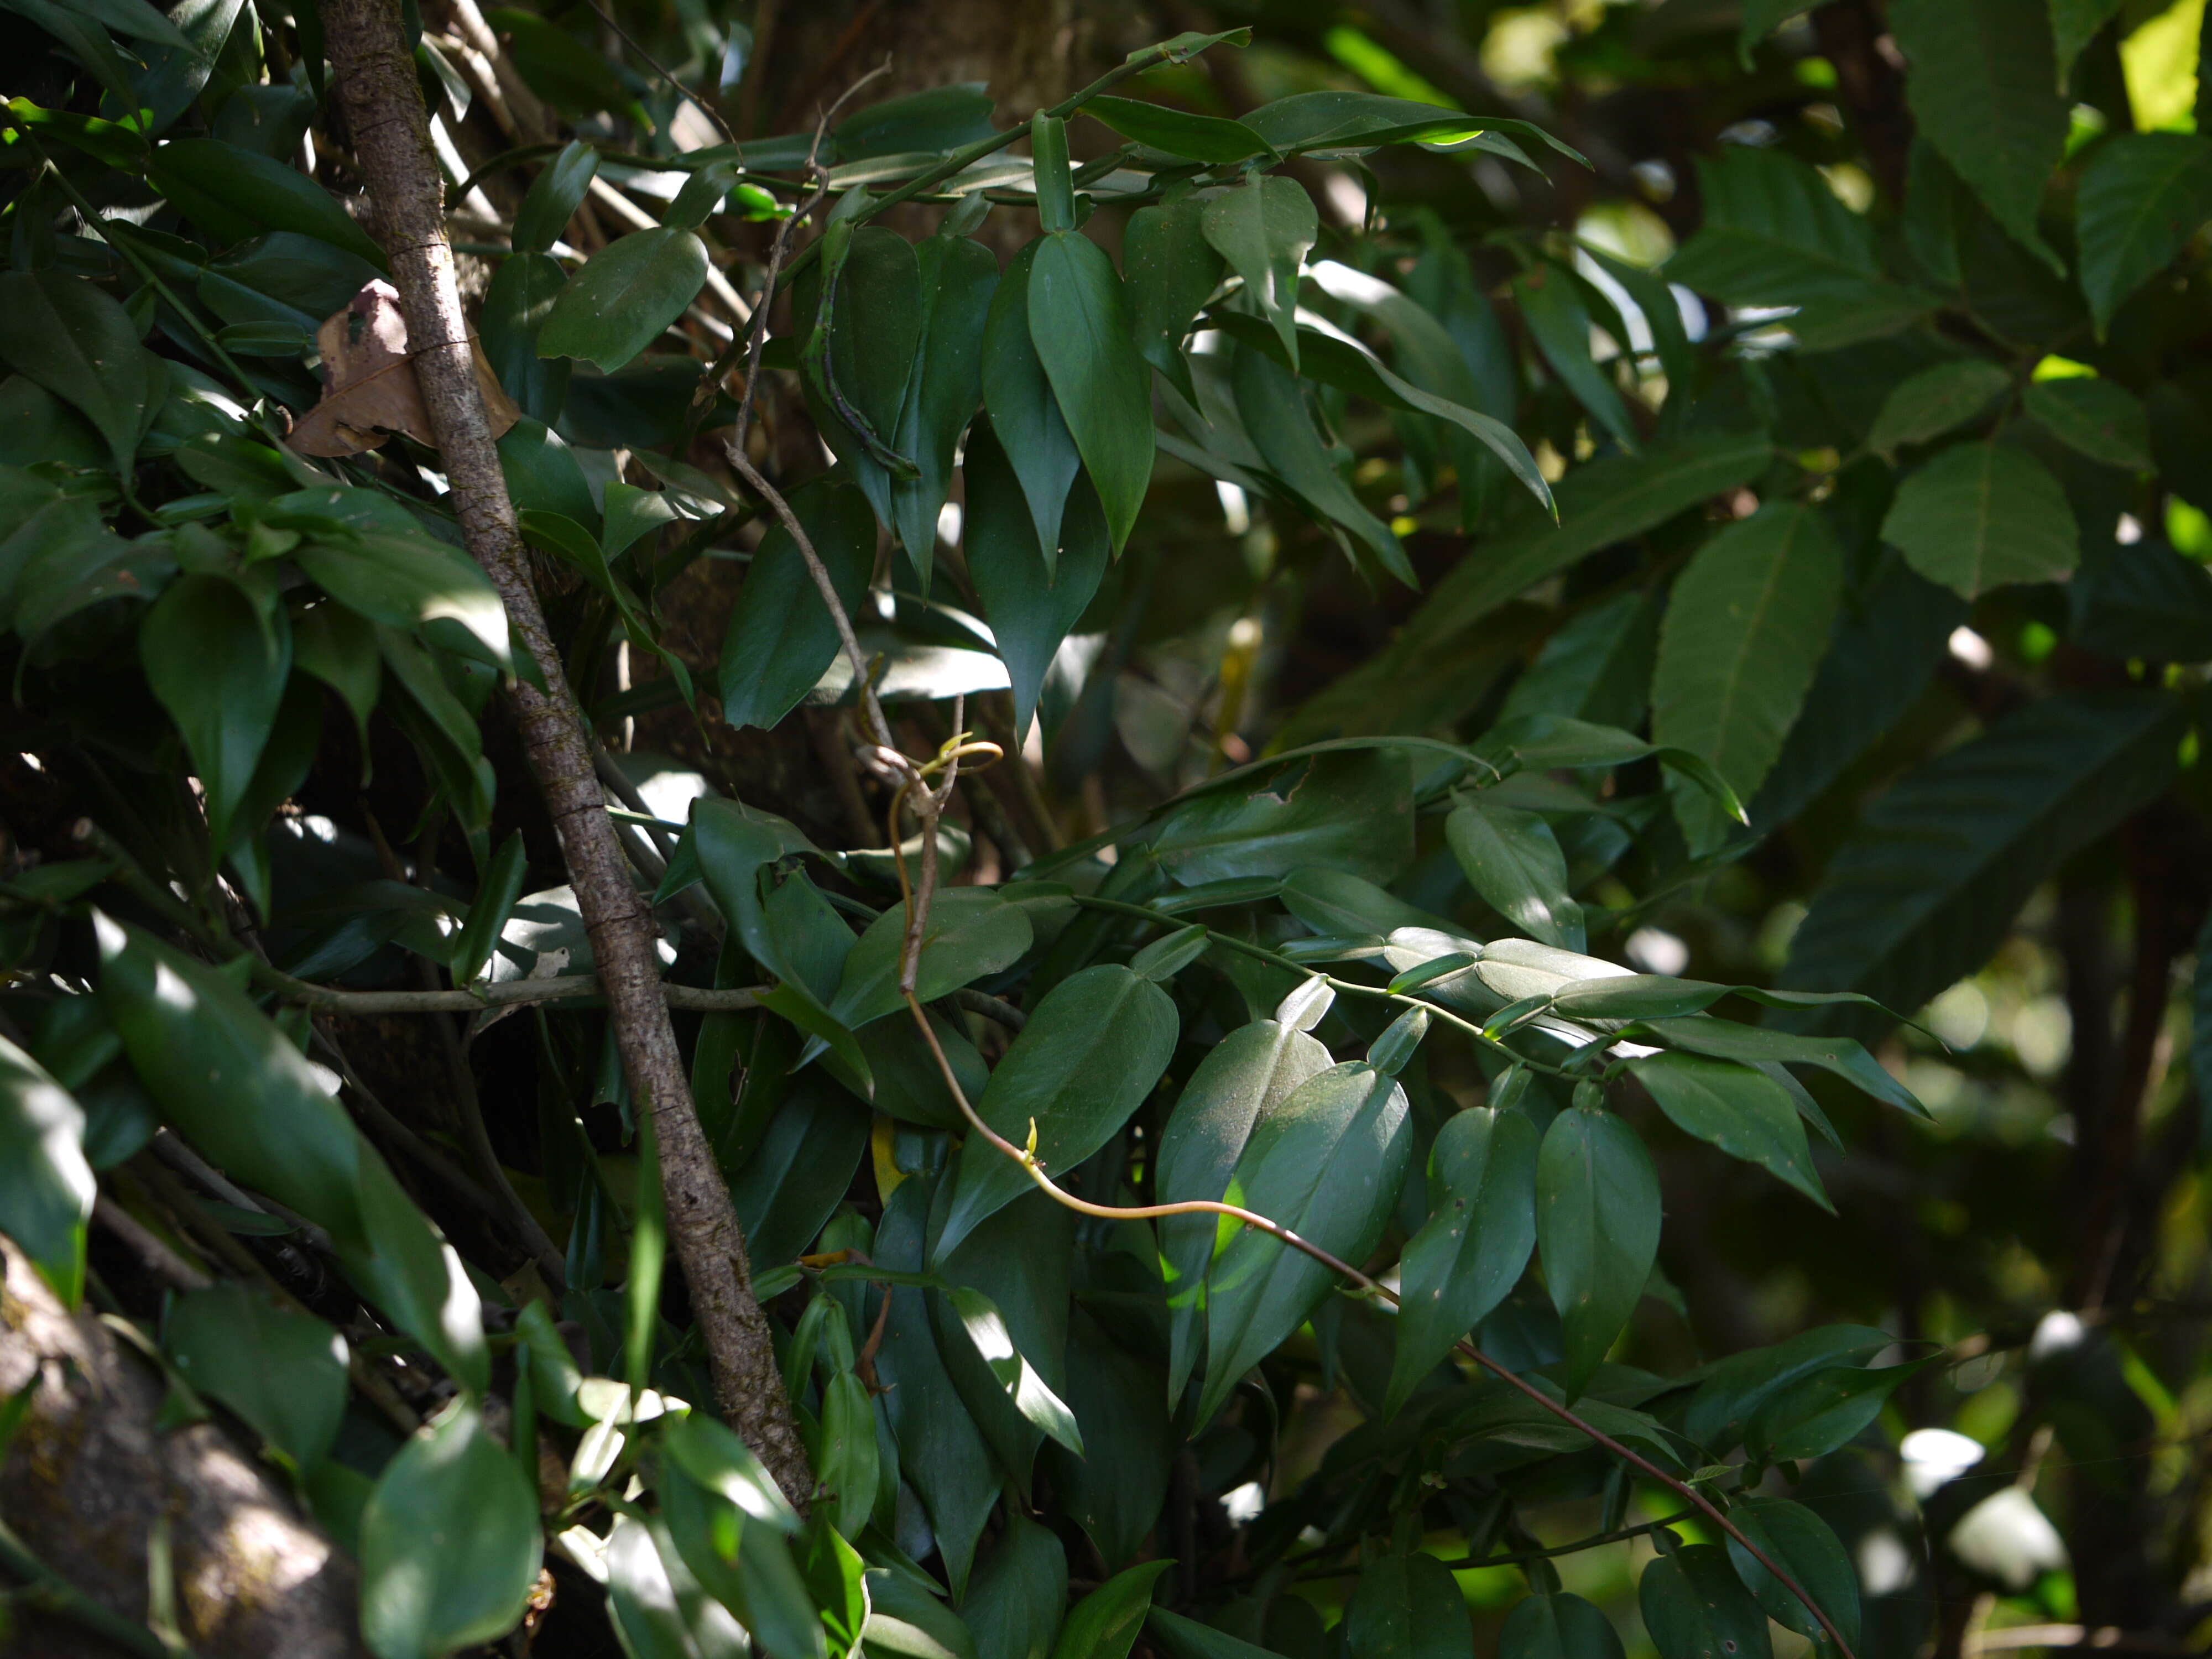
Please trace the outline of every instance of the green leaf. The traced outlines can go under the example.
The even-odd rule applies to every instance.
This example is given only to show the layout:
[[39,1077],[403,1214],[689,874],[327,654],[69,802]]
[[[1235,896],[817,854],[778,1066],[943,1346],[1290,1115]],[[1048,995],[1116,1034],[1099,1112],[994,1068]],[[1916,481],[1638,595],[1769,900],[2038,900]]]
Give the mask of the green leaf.
[[168,1310],[162,1336],[169,1362],[196,1390],[230,1408],[304,1474],[326,1456],[338,1432],[348,1393],[348,1350],[343,1338],[324,1321],[280,1304],[266,1291],[233,1281],[222,1281],[180,1297]]
[[1232,785],[1195,796],[1168,811],[1152,832],[1151,850],[1164,868],[1184,887],[1241,877],[1278,876],[1308,866],[1336,869],[1382,882],[1393,879],[1412,858],[1412,770],[1403,750],[1323,753],[1276,771],[1263,766],[1242,787]]
[[1060,524],[1064,540],[1056,562],[1047,562],[1036,539],[1034,523],[1017,477],[992,426],[981,422],[970,433],[963,465],[966,502],[961,546],[1010,680],[1015,703],[1016,731],[1028,731],[1045,678],[1062,641],[1073,630],[1100,586],[1111,556],[1110,538],[1095,492],[1079,473]]
[[1123,283],[1133,338],[1143,358],[1168,379],[1187,400],[1194,404],[1198,396],[1182,349],[1191,324],[1219,283],[1224,262],[1205,235],[1206,201],[1194,195],[1170,204],[1145,207],[1132,214],[1123,234]]
[[1254,173],[1243,185],[1206,196],[1200,225],[1206,240],[1243,282],[1245,295],[1274,328],[1294,371],[1297,368],[1298,342],[1296,319],[1299,269],[1319,234],[1316,211],[1303,185],[1286,176]]
[[[1037,1160],[1055,1177],[1066,1174],[1103,1146],[1139,1106],[1165,1069],[1179,1025],[1174,1004],[1158,986],[1115,963],[1089,968],[1060,982],[1039,1003],[993,1074],[976,1110],[994,1130],[1018,1146],[1026,1143],[1033,1121],[1037,1130]],[[977,1224],[1032,1187],[1027,1171],[979,1136],[969,1136],[958,1156],[954,1197],[933,1254],[942,1261]]]
[[2170,262],[2212,214],[2212,135],[2161,132],[2115,136],[2094,151],[2081,178],[2076,208],[2081,292],[2087,298],[2100,339],[2121,304]]
[[1017,1512],[1009,1516],[1008,1525],[994,1550],[979,1565],[963,1605],[963,1614],[973,1634],[976,1659],[1048,1659],[1066,1607],[1068,1569],[1064,1549],[1055,1534]]
[[1626,451],[1633,455],[1643,447],[1609,368],[1595,362],[1591,356],[1591,320],[1572,273],[1562,266],[1540,262],[1514,281],[1513,290],[1522,317],[1547,364],[1591,416]]
[[584,359],[609,374],[634,360],[684,313],[704,286],[709,264],[705,246],[694,230],[660,227],[625,235],[595,254],[573,275],[554,299],[538,334],[538,355]]
[[1073,1414],[1015,1346],[1002,1315],[988,1297],[971,1288],[956,1285],[945,1294],[967,1337],[1022,1416],[1053,1439],[1079,1456],[1085,1451]]
[[1882,539],[1897,548],[1919,574],[1969,599],[2007,584],[2059,580],[2073,571],[2079,556],[2079,534],[2074,514],[2058,482],[2033,456],[2010,444],[1984,442],[1954,446],[1905,480],[1881,526]]
[[955,452],[981,399],[982,337],[1000,278],[996,260],[988,249],[968,238],[940,234],[919,245],[918,259],[921,299],[921,342],[892,439],[894,447],[915,463],[915,477],[892,479],[890,491],[895,526],[924,594],[932,567],[939,515],[947,495]]
[[592,534],[600,526],[601,516],[594,494],[574,452],[565,441],[538,421],[525,416],[498,441],[502,471],[517,512],[541,511],[559,514]]
[[1081,112],[1096,118],[1122,137],[1174,155],[1216,166],[1273,153],[1267,140],[1241,121],[1198,114],[1119,96],[1106,95],[1093,98],[1083,106]]
[[140,653],[149,685],[179,730],[204,793],[211,842],[227,846],[232,812],[243,801],[274,722],[290,669],[290,633],[279,611],[274,629],[238,586],[220,576],[181,577],[158,601],[140,631]]
[[1438,1558],[1422,1553],[1387,1554],[1365,1565],[1347,1607],[1343,1626],[1345,1651],[1350,1659],[1473,1659],[1474,1642],[1466,1598],[1449,1568]]
[[1568,895],[1566,860],[1548,823],[1538,814],[1485,801],[1480,794],[1463,798],[1447,819],[1447,840],[1463,874],[1479,896],[1516,927],[1539,940],[1578,951],[1586,946],[1581,907]]
[[[1849,1643],[1857,1644],[1861,1630],[1859,1584],[1849,1555],[1831,1524],[1813,1510],[1784,1498],[1741,1498],[1731,1505],[1730,1520],[1814,1600]],[[1732,1538],[1726,1547],[1739,1576],[1771,1620],[1817,1641],[1825,1635],[1810,1608]]]
[[580,140],[568,143],[538,172],[517,210],[510,244],[518,253],[546,254],[562,236],[586,196],[599,164],[597,149]]
[[[2148,418],[2142,400],[2118,383],[2100,378],[2076,378],[2031,384],[2022,396],[2025,410],[2069,447],[2099,463],[2137,472],[2155,470],[2151,453]],[[2212,152],[2207,152],[2206,165],[2212,167]]]
[[[1722,531],[1699,550],[1673,587],[1662,632],[1652,691],[1654,740],[1705,757],[1741,799],[1750,799],[1773,765],[1802,706],[1831,635],[1843,584],[1844,556],[1823,513],[1809,505],[1778,501]],[[1719,846],[1731,827],[1710,794],[1676,781],[1674,807],[1694,854]]]
[[1103,507],[1115,553],[1125,544],[1144,501],[1154,456],[1149,375],[1133,344],[1119,276],[1104,250],[1072,229],[1047,235],[1038,246],[1029,272],[1027,319],[1031,341]]
[[1772,1651],[1765,1613],[1737,1579],[1724,1550],[1711,1544],[1681,1547],[1648,1564],[1638,1583],[1639,1610],[1662,1659],[1770,1659]]
[[1771,1393],[1752,1416],[1744,1436],[1747,1451],[1765,1462],[1807,1461],[1824,1455],[1849,1443],[1874,1421],[1896,1389],[1938,1357],[1880,1368],[1832,1367],[1814,1370]]
[[1512,1291],[1528,1261],[1535,1242],[1534,1199],[1540,1136],[1533,1121],[1522,1113],[1483,1108],[1457,1112],[1437,1133],[1428,1165],[1431,1215],[1402,1251],[1396,1349],[1384,1413],[1393,1416],[1447,1354]]
[[1156,1605],[1148,1610],[1146,1622],[1152,1635],[1171,1659],[1271,1659],[1271,1651],[1225,1632],[1174,1613]]
[[[794,290],[794,323],[804,343],[802,362],[808,407],[826,440],[866,490],[878,518],[890,524],[893,517],[890,490],[895,477],[914,473],[913,461],[890,446],[913,376],[925,315],[918,252],[905,238],[879,226],[861,226],[845,239],[843,225],[833,226],[821,265],[804,274]],[[834,313],[825,326],[820,310],[823,283],[835,283]]]
[[[1856,834],[1830,861],[1779,981],[1785,988],[1856,988],[1894,1008],[1914,1008],[1982,963],[2031,893],[2069,855],[2157,796],[2172,779],[2187,714],[2183,705],[2153,692],[2057,695],[2037,701],[1905,775],[1869,807]],[[1822,1028],[1877,1036],[1888,1024],[1879,1017],[1832,1011],[1819,1020]]]
[[1175,1563],[1170,1559],[1149,1561],[1123,1571],[1084,1597],[1070,1611],[1051,1650],[1051,1659],[1127,1659],[1149,1608],[1154,1582]]
[[76,1100],[31,1057],[12,1043],[0,1037],[0,1231],[15,1243],[39,1268],[65,1307],[75,1309],[83,1291],[87,1229],[96,1195],[96,1181],[84,1153],[85,1114]]
[[[1766,1069],[1790,1064],[1812,1065],[1844,1079],[1869,1096],[1926,1120],[1929,1115],[1925,1107],[1870,1055],[1861,1043],[1849,1037],[1814,1036],[1715,1019],[1650,1018],[1643,1022],[1646,1035],[1664,1046]],[[1877,1018],[1885,1030],[1895,1017],[1882,1010],[1868,1021],[1870,1030]]]
[[497,1639],[520,1620],[543,1553],[537,1502],[514,1462],[485,1428],[475,1405],[458,1399],[408,1443],[383,1470],[361,1522],[362,1627],[376,1659],[437,1659],[459,1649]]
[[2069,106],[2060,94],[2049,15],[2043,5],[2015,6],[2004,0],[1899,0],[1889,16],[1891,29],[1909,64],[1905,91],[1916,125],[2015,240],[2059,272],[2064,268],[2039,235],[2037,214],[2047,179],[2062,157],[2069,127]]
[[[1255,1124],[1224,1195],[1227,1200],[1273,1220],[1340,1260],[1358,1263],[1375,1248],[1392,1212],[1412,1150],[1407,1094],[1395,1080],[1363,1062],[1346,1062],[1316,1074]],[[1246,1229],[1231,1237],[1213,1262],[1208,1291],[1206,1376],[1194,1420],[1209,1422],[1249,1370],[1309,1317],[1337,1282],[1333,1271],[1266,1232]]]
[[643,1520],[624,1514],[617,1517],[600,1559],[606,1572],[609,1620],[624,1650],[636,1659],[742,1659],[748,1650],[746,1632],[702,1582],[701,1570],[719,1582],[728,1569],[718,1555],[708,1554],[696,1567],[691,1558],[709,1550],[678,1529],[692,1523],[691,1499],[681,1482],[668,1482],[663,1488],[664,1515]]
[[[1028,951],[1032,941],[1030,924],[1021,907],[1007,902],[993,889],[969,887],[941,890],[932,903],[918,962],[915,994],[924,1003],[934,1002],[956,989],[1009,967]],[[854,1030],[904,1006],[897,982],[907,931],[904,907],[894,905],[872,923],[844,961],[843,976],[830,1012]]]
[[[1499,1631],[1498,1659],[1623,1659],[1624,1651],[1619,1633],[1600,1608],[1578,1596],[1562,1592],[1534,1594],[1514,1607]],[[1747,18],[1753,7],[1746,5]]]
[[[750,565],[722,646],[719,680],[726,722],[733,726],[774,727],[806,696],[837,655],[840,641],[836,626],[796,542],[780,523],[770,526]],[[834,472],[791,490],[788,502],[825,568],[848,617],[855,614],[874,566],[876,526],[866,499],[842,472]]]
[[[1333,1064],[1328,1049],[1295,1024],[1267,1019],[1240,1027],[1210,1050],[1182,1091],[1161,1134],[1155,1188],[1159,1203],[1221,1200],[1255,1125],[1278,1109],[1300,1085]],[[1198,1358],[1206,1321],[1207,1271],[1215,1251],[1218,1231],[1213,1217],[1164,1217],[1159,1223],[1160,1255],[1168,1291],[1171,1341],[1168,1394],[1178,1399]]]
[[1300,382],[1281,364],[1259,350],[1244,345],[1234,354],[1233,382],[1237,415],[1267,468],[1287,485],[1309,514],[1335,521],[1369,550],[1380,568],[1409,587],[1418,586],[1418,579],[1395,532],[1360,502],[1339,471],[1339,462],[1315,430]]
[[801,1524],[784,1494],[758,1458],[734,1431],[710,1415],[694,1410],[666,1425],[662,1433],[661,1447],[696,1484],[730,1504],[749,1520],[787,1536],[799,1533]]
[[543,423],[559,418],[574,366],[567,357],[541,357],[537,346],[544,324],[569,277],[565,268],[548,253],[520,252],[501,263],[486,289],[478,318],[483,350],[501,386],[527,416]]
[[1022,248],[1003,274],[992,301],[982,343],[981,384],[984,405],[1026,499],[1049,574],[1060,542],[1062,511],[1082,459],[1032,334],[1030,281],[1042,238]]
[[511,669],[514,660],[507,613],[498,591],[484,571],[463,551],[422,535],[398,536],[371,532],[344,539],[317,539],[294,550],[295,562],[331,596],[368,619],[398,628],[419,627],[444,618],[459,624],[499,662]]
[[842,1200],[867,1151],[868,1118],[860,1103],[814,1073],[798,1076],[731,1180],[731,1195],[754,1263],[772,1267],[795,1260],[810,1248]]
[[313,238],[361,257],[380,272],[387,269],[383,250],[320,184],[276,158],[212,138],[185,138],[170,141],[155,149],[147,173],[150,180],[179,210],[224,244],[242,240],[258,231],[288,231]]
[[1684,1415],[1684,1432],[1711,1452],[1722,1453],[1741,1442],[1747,1423],[1765,1401],[1794,1381],[1820,1370],[1863,1362],[1894,1342],[1891,1334],[1875,1327],[1829,1325],[1805,1332],[1781,1342],[1731,1355],[1712,1364],[1692,1396]]
[[2124,661],[2132,657],[2179,663],[2212,659],[2212,576],[2201,563],[2178,554],[2163,541],[2146,538],[2132,544],[2112,545],[2096,564],[2069,587],[2069,599],[2075,620],[2070,636],[2085,648]]
[[461,931],[457,935],[450,967],[455,986],[472,984],[486,966],[517,900],[522,896],[528,872],[527,853],[520,831],[515,831],[501,844],[483,877]]
[[379,1154],[367,1144],[299,1051],[226,975],[135,930],[94,919],[102,963],[100,994],[135,1071],[169,1123],[232,1178],[318,1223],[332,1235],[347,1274],[470,1389],[486,1387],[489,1371],[477,1293],[455,1256],[406,1197]]
[[1631,1060],[1630,1069],[1678,1127],[1731,1155],[1761,1166],[1833,1213],[1813,1163],[1802,1124],[1790,1093],[1775,1079],[1747,1066],[1683,1054],[1670,1053]]
[[1982,358],[1968,358],[1936,364],[1911,374],[1891,388],[1883,401],[1867,438],[1868,447],[1887,456],[1904,446],[1926,442],[1983,415],[2012,385],[2012,376],[2002,366]]
[[1642,1296],[1656,1256],[1662,1224],[1657,1175],[1642,1140],[1625,1121],[1606,1110],[1576,1107],[1559,1113],[1546,1133],[1538,1156],[1536,1230],[1548,1287],[1562,1322],[1565,1358],[1557,1373],[1571,1400],[1588,1386]]
[[855,1373],[846,1370],[833,1376],[825,1389],[823,1403],[819,1477],[828,1494],[827,1504],[839,1534],[852,1538],[866,1525],[875,1504],[880,1474],[875,1411],[865,1385]]
[[1056,1445],[1046,1444],[1042,1455],[1059,1498],[1111,1568],[1129,1561],[1144,1548],[1162,1513],[1172,1462],[1183,1437],[1171,1426],[1163,1375],[1159,1369],[1109,1339],[1093,1319],[1079,1309],[1070,1319],[1066,1398],[1076,1416],[1090,1455],[1079,1460]]
[[139,343],[138,332],[122,307],[86,281],[49,270],[0,273],[0,359],[82,412],[105,439],[118,472],[127,477],[142,434],[150,422],[167,383],[162,362]]
[[[957,1595],[963,1589],[978,1538],[1000,1496],[1004,1477],[945,1366],[922,1289],[896,1285],[886,1289],[891,1308],[877,1364],[898,1451],[899,1475],[920,1498],[943,1557],[947,1580]],[[879,1267],[914,1272],[924,1265],[924,1231],[935,1180],[917,1175],[901,1182],[890,1195],[872,1252]]]
[[1294,94],[1270,101],[1243,118],[1283,153],[1331,152],[1354,155],[1388,144],[1413,142],[1456,143],[1485,133],[1510,134],[1539,143],[1585,166],[1589,165],[1580,154],[1532,122],[1467,114],[1449,108],[1364,91],[1327,90]]
[[2059,85],[2064,88],[2080,54],[2104,24],[2119,9],[2121,0],[2049,0]]
[[1698,161],[1704,209],[1702,227],[1664,268],[1667,279],[1735,303],[1802,304],[1822,299],[1857,297],[1884,279],[1869,225],[1840,201],[1815,167],[1781,150],[1726,145],[1718,161]]

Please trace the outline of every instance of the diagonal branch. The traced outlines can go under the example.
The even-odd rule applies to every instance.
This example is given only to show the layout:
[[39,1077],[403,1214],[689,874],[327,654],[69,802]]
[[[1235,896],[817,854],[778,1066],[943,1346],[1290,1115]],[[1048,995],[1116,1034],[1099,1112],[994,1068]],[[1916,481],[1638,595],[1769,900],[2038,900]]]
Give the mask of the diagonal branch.
[[443,189],[412,59],[406,48],[398,0],[328,0],[322,9],[329,56],[400,298],[426,404],[468,548],[497,586],[520,642],[546,672],[548,692],[519,683],[509,692],[532,771],[544,796],[586,927],[626,1074],[637,1102],[655,1115],[671,1236],[684,1267],[720,1408],[798,1506],[805,1507],[814,1482],[774,1355],[769,1325],[752,1291],[749,1259],[730,1197],[696,1112],[662,990],[647,905],[631,881],[593,767],[590,734],[533,588],[500,463],[480,399],[442,215]]

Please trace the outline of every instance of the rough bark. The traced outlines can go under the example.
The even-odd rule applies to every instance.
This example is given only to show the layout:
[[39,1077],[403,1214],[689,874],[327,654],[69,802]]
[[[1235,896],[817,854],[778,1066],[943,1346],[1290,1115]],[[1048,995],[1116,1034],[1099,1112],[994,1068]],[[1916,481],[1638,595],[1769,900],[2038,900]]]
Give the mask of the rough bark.
[[685,1273],[720,1408],[797,1504],[805,1504],[813,1481],[775,1361],[768,1323],[751,1291],[749,1262],[736,1215],[697,1118],[660,988],[649,908],[630,879],[592,768],[587,728],[539,606],[475,378],[442,212],[442,188],[413,61],[405,50],[398,0],[331,0],[322,11],[337,89],[404,308],[417,371],[467,546],[498,586],[520,641],[544,669],[550,692],[518,684],[511,701],[532,768],[545,799],[586,927],[632,1094],[657,1121],[671,1237]]
[[[159,1434],[154,1427],[163,1384],[87,1312],[70,1316],[21,1253],[0,1241],[0,1399],[38,1379],[27,1416],[0,1466],[0,1510],[20,1540],[86,1595],[133,1622],[148,1616],[148,1545],[158,1522],[167,1520],[182,1634],[198,1654],[233,1659],[356,1659],[362,1652],[354,1614],[358,1586],[353,1563],[301,1516],[277,1485],[211,1422]],[[15,1650],[52,1659],[110,1659],[121,1650],[75,1624],[52,1615],[18,1609]]]

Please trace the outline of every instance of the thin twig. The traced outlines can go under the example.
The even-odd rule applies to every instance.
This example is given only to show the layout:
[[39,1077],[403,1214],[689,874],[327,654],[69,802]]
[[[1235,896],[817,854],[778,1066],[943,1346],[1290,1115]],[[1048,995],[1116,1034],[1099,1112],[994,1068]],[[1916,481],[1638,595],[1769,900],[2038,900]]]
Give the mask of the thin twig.
[[[257,981],[287,1000],[314,1009],[351,1015],[475,1012],[497,1008],[601,995],[604,988],[596,975],[588,974],[482,982],[471,988],[425,991],[350,991],[301,981],[262,963],[254,969]],[[703,1012],[743,1012],[755,1007],[761,988],[714,988],[663,982],[662,992],[671,1008]]]
[[[1030,1149],[1018,1148],[986,1123],[970,1103],[919,1001],[909,989],[904,998],[957,1104],[974,1131],[1024,1170],[1036,1185],[1064,1206],[1094,1218],[1117,1221],[1201,1214],[1225,1217],[1277,1238],[1374,1295],[1397,1305],[1399,1295],[1354,1267],[1268,1218],[1226,1202],[1194,1200],[1169,1204],[1122,1207],[1095,1204],[1066,1193],[1049,1178]],[[1843,1659],[1854,1659],[1852,1650],[1826,1613],[1796,1580],[1693,1486],[1673,1475],[1599,1429],[1464,1339],[1455,1349],[1632,1468],[1671,1489],[1735,1542],[1810,1611]]]

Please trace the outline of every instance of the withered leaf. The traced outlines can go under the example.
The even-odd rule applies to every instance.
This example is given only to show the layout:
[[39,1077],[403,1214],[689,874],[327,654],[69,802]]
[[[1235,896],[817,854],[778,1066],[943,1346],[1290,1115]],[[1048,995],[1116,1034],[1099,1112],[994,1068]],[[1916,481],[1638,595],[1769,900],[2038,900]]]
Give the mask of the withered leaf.
[[[410,356],[406,324],[393,285],[380,278],[363,286],[345,307],[324,322],[317,334],[325,390],[319,402],[298,421],[286,442],[303,455],[335,458],[355,454],[382,445],[396,432],[427,445],[434,445],[428,414]],[[478,383],[495,438],[505,433],[520,416],[519,408],[501,388],[474,334],[470,337]]]

